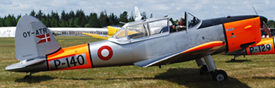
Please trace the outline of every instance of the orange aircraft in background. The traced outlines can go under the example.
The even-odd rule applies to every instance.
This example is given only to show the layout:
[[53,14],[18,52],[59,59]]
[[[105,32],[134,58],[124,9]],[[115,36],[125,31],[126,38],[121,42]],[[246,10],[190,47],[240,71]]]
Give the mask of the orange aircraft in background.
[[[235,51],[227,53],[227,55],[234,55],[234,58],[230,60],[234,62],[235,60],[236,62],[235,58],[241,55],[253,55],[268,54],[275,54],[275,39],[274,37],[270,37],[268,38],[262,39],[260,42],[255,45],[252,45],[248,47],[245,49]],[[270,30],[267,26],[265,22],[263,22],[263,27],[262,31],[264,31],[268,36],[272,36],[270,32]]]

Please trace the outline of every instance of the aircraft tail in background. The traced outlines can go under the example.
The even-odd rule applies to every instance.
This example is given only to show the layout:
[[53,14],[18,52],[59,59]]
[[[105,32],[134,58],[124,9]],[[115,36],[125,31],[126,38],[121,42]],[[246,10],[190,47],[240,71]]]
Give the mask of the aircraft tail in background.
[[139,10],[137,6],[135,6],[135,21],[142,20],[142,17]]

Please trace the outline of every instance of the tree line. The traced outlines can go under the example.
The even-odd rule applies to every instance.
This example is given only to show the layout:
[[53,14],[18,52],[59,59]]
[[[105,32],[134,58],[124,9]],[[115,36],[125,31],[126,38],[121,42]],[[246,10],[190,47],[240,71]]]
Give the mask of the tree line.
[[[101,14],[94,13],[90,13],[90,15],[85,15],[84,11],[81,10],[71,11],[68,13],[67,13],[63,10],[61,14],[61,16],[59,16],[58,12],[51,11],[53,12],[47,14],[43,13],[40,9],[37,13],[33,10],[28,14],[37,18],[48,27],[87,27],[100,28],[105,27],[109,25],[118,25],[122,26],[123,24],[119,22],[125,22],[125,23],[134,21],[134,16],[132,12],[131,13],[129,17],[127,11],[125,11],[119,15],[119,17],[114,14],[115,13],[110,13],[108,16],[106,10],[101,12],[99,13]],[[4,17],[0,17],[0,27],[3,27],[16,26],[17,23],[21,17],[21,15],[18,15],[16,18],[14,15],[10,15],[9,13],[9,15]],[[145,18],[146,18],[146,14],[144,11],[141,15]],[[151,13],[151,18],[153,17]]]
[[[63,10],[61,14],[61,16],[59,16],[58,12],[51,11],[53,12],[45,14],[40,9],[37,13],[33,10],[28,14],[37,18],[42,22],[48,27],[87,27],[100,28],[105,27],[109,25],[118,25],[122,26],[123,24],[119,22],[123,22],[125,23],[134,21],[134,16],[132,11],[129,17],[127,11],[125,11],[119,15],[119,17],[114,14],[115,13],[110,13],[108,16],[106,10],[101,12],[99,13],[101,14],[94,13],[90,13],[90,15],[85,15],[84,11],[81,10],[71,11],[68,13],[67,13]],[[13,15],[9,14],[8,16],[0,17],[0,27],[3,27],[16,26],[17,23],[21,17],[21,15],[19,15],[16,17]],[[269,28],[274,28],[275,26],[275,21],[273,20],[268,20],[267,24]],[[144,11],[141,15],[145,18],[147,18],[145,13]],[[151,12],[150,18],[154,17],[153,16]]]
[[268,20],[267,25],[269,28],[275,28],[275,21],[273,20]]

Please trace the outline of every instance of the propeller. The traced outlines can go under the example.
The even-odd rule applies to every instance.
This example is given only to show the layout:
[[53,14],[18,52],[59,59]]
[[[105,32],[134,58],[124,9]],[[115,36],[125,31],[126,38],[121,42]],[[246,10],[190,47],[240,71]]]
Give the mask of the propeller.
[[[267,25],[266,22],[267,22],[267,18],[266,18],[262,16],[260,16],[261,24],[261,26],[264,28],[262,30],[271,37],[272,36],[270,30]],[[253,5],[252,7],[253,9],[258,16],[259,16],[255,8],[254,7]]]
[[267,23],[263,22],[263,29],[262,30],[271,37],[272,36],[270,30],[266,24]]

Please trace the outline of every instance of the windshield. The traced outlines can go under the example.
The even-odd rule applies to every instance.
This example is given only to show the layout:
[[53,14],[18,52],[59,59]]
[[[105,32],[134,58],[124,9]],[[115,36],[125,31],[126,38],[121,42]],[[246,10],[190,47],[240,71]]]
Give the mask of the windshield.
[[125,28],[123,28],[117,32],[113,37],[118,39],[119,38],[126,37],[126,35]]
[[190,13],[186,12],[186,19],[187,27],[190,28],[191,28],[199,24],[201,20],[196,17]]
[[[163,36],[164,32],[166,35],[169,31],[169,23],[172,23],[169,20],[168,16],[167,18],[156,18],[148,19],[145,21],[141,22],[134,22],[126,24],[112,37],[112,38],[116,39],[113,41],[117,41],[119,42],[123,41],[124,42],[129,41],[134,42],[143,40],[147,38],[152,38],[155,36],[153,35],[157,35],[154,37],[158,37],[158,35],[162,34]],[[147,37],[149,36],[153,36],[153,37]]]
[[144,24],[140,24],[138,25],[130,26],[126,27],[128,35],[128,36],[130,39],[134,39],[143,37],[148,36],[148,31],[145,29],[145,25]]
[[143,24],[137,24],[139,25],[128,26],[124,28],[123,28],[116,33],[113,37],[114,38],[118,39],[123,38],[127,36],[131,39],[139,38],[141,37],[148,36],[148,33],[146,29],[145,30],[145,25]]

